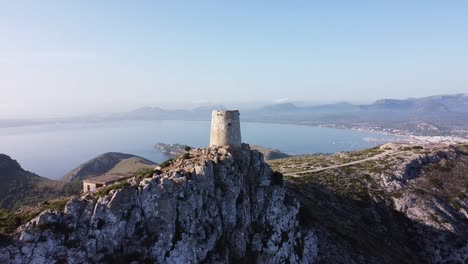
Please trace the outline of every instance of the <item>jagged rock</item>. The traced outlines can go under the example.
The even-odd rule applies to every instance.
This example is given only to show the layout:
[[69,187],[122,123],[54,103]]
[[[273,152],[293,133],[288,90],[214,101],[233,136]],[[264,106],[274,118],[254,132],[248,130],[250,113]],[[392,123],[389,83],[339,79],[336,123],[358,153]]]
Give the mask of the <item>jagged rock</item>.
[[452,149],[449,149],[445,151],[439,151],[421,154],[415,153],[411,155],[406,157],[402,157],[402,160],[397,164],[395,166],[392,173],[383,173],[377,178],[382,181],[382,185],[389,191],[395,191],[406,186],[412,180],[418,177],[418,176],[421,171],[426,165],[440,162],[446,159],[452,159],[458,156],[457,152]]
[[14,244],[0,249],[0,263],[53,263],[59,261],[74,263],[111,261],[116,259],[130,261],[152,261],[158,263],[286,263],[312,263],[317,256],[317,238],[311,230],[303,230],[298,222],[299,202],[287,193],[281,181],[272,181],[273,173],[259,152],[251,150],[247,144],[237,151],[220,148],[212,148],[190,151],[190,159],[179,159],[168,168],[164,168],[162,173],[138,182],[134,179],[128,180],[129,184],[120,189],[113,190],[101,197],[88,195],[69,201],[63,213],[48,211],[42,213],[24,226],[20,227]]

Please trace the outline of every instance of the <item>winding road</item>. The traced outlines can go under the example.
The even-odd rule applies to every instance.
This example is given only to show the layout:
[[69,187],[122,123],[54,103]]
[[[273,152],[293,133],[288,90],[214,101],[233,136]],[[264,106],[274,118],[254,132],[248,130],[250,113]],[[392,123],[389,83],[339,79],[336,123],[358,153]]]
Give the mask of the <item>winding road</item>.
[[381,158],[394,152],[393,150],[385,150],[385,151],[381,153],[371,157],[351,162],[342,164],[334,165],[326,167],[316,169],[300,171],[296,172],[285,173],[282,175],[286,176],[299,177],[301,176],[298,174],[309,173],[318,172],[326,170],[331,169],[348,166],[357,164],[369,161],[381,159]]

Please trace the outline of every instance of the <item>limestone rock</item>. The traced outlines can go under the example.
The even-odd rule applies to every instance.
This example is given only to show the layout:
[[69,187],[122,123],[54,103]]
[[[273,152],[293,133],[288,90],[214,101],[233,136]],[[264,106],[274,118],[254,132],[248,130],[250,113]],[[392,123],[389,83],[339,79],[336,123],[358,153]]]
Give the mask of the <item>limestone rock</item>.
[[20,227],[14,243],[0,249],[0,263],[52,263],[63,261],[68,263],[101,262],[119,260],[142,262],[147,261],[158,263],[313,263],[317,255],[317,240],[313,230],[303,230],[298,222],[299,202],[287,193],[281,181],[272,181],[273,173],[259,152],[250,150],[249,145],[243,145],[242,149],[232,150],[220,148],[212,148],[190,151],[190,159],[181,159],[154,176],[140,181],[131,178],[128,185],[102,196],[90,195],[68,201],[64,212],[45,211],[25,225]]

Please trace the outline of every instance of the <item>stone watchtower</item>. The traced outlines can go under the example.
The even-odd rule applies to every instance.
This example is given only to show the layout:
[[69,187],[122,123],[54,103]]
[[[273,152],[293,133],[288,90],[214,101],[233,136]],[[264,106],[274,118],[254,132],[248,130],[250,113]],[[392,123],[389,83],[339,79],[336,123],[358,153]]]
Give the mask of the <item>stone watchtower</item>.
[[210,139],[210,146],[229,146],[233,148],[241,148],[242,144],[241,139],[240,122],[239,115],[240,115],[238,110],[214,110],[212,113],[212,117]]

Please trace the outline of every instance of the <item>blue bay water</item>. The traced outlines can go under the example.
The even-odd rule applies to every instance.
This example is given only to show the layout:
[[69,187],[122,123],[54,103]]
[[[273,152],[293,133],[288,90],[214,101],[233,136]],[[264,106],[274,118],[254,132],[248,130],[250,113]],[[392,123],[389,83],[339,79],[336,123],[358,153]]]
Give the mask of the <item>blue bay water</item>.
[[[208,145],[209,141],[210,122],[206,121],[125,121],[98,123],[58,124],[6,128],[2,128],[0,132],[0,152],[8,155],[17,160],[23,168],[42,176],[55,179],[59,178],[82,163],[96,156],[106,152],[120,152],[138,155],[159,163],[168,158],[153,147],[156,142],[185,144],[195,147],[204,147]],[[242,142],[278,149],[289,154],[326,153],[364,149],[395,140],[401,137],[358,131],[295,125],[242,122]]]

